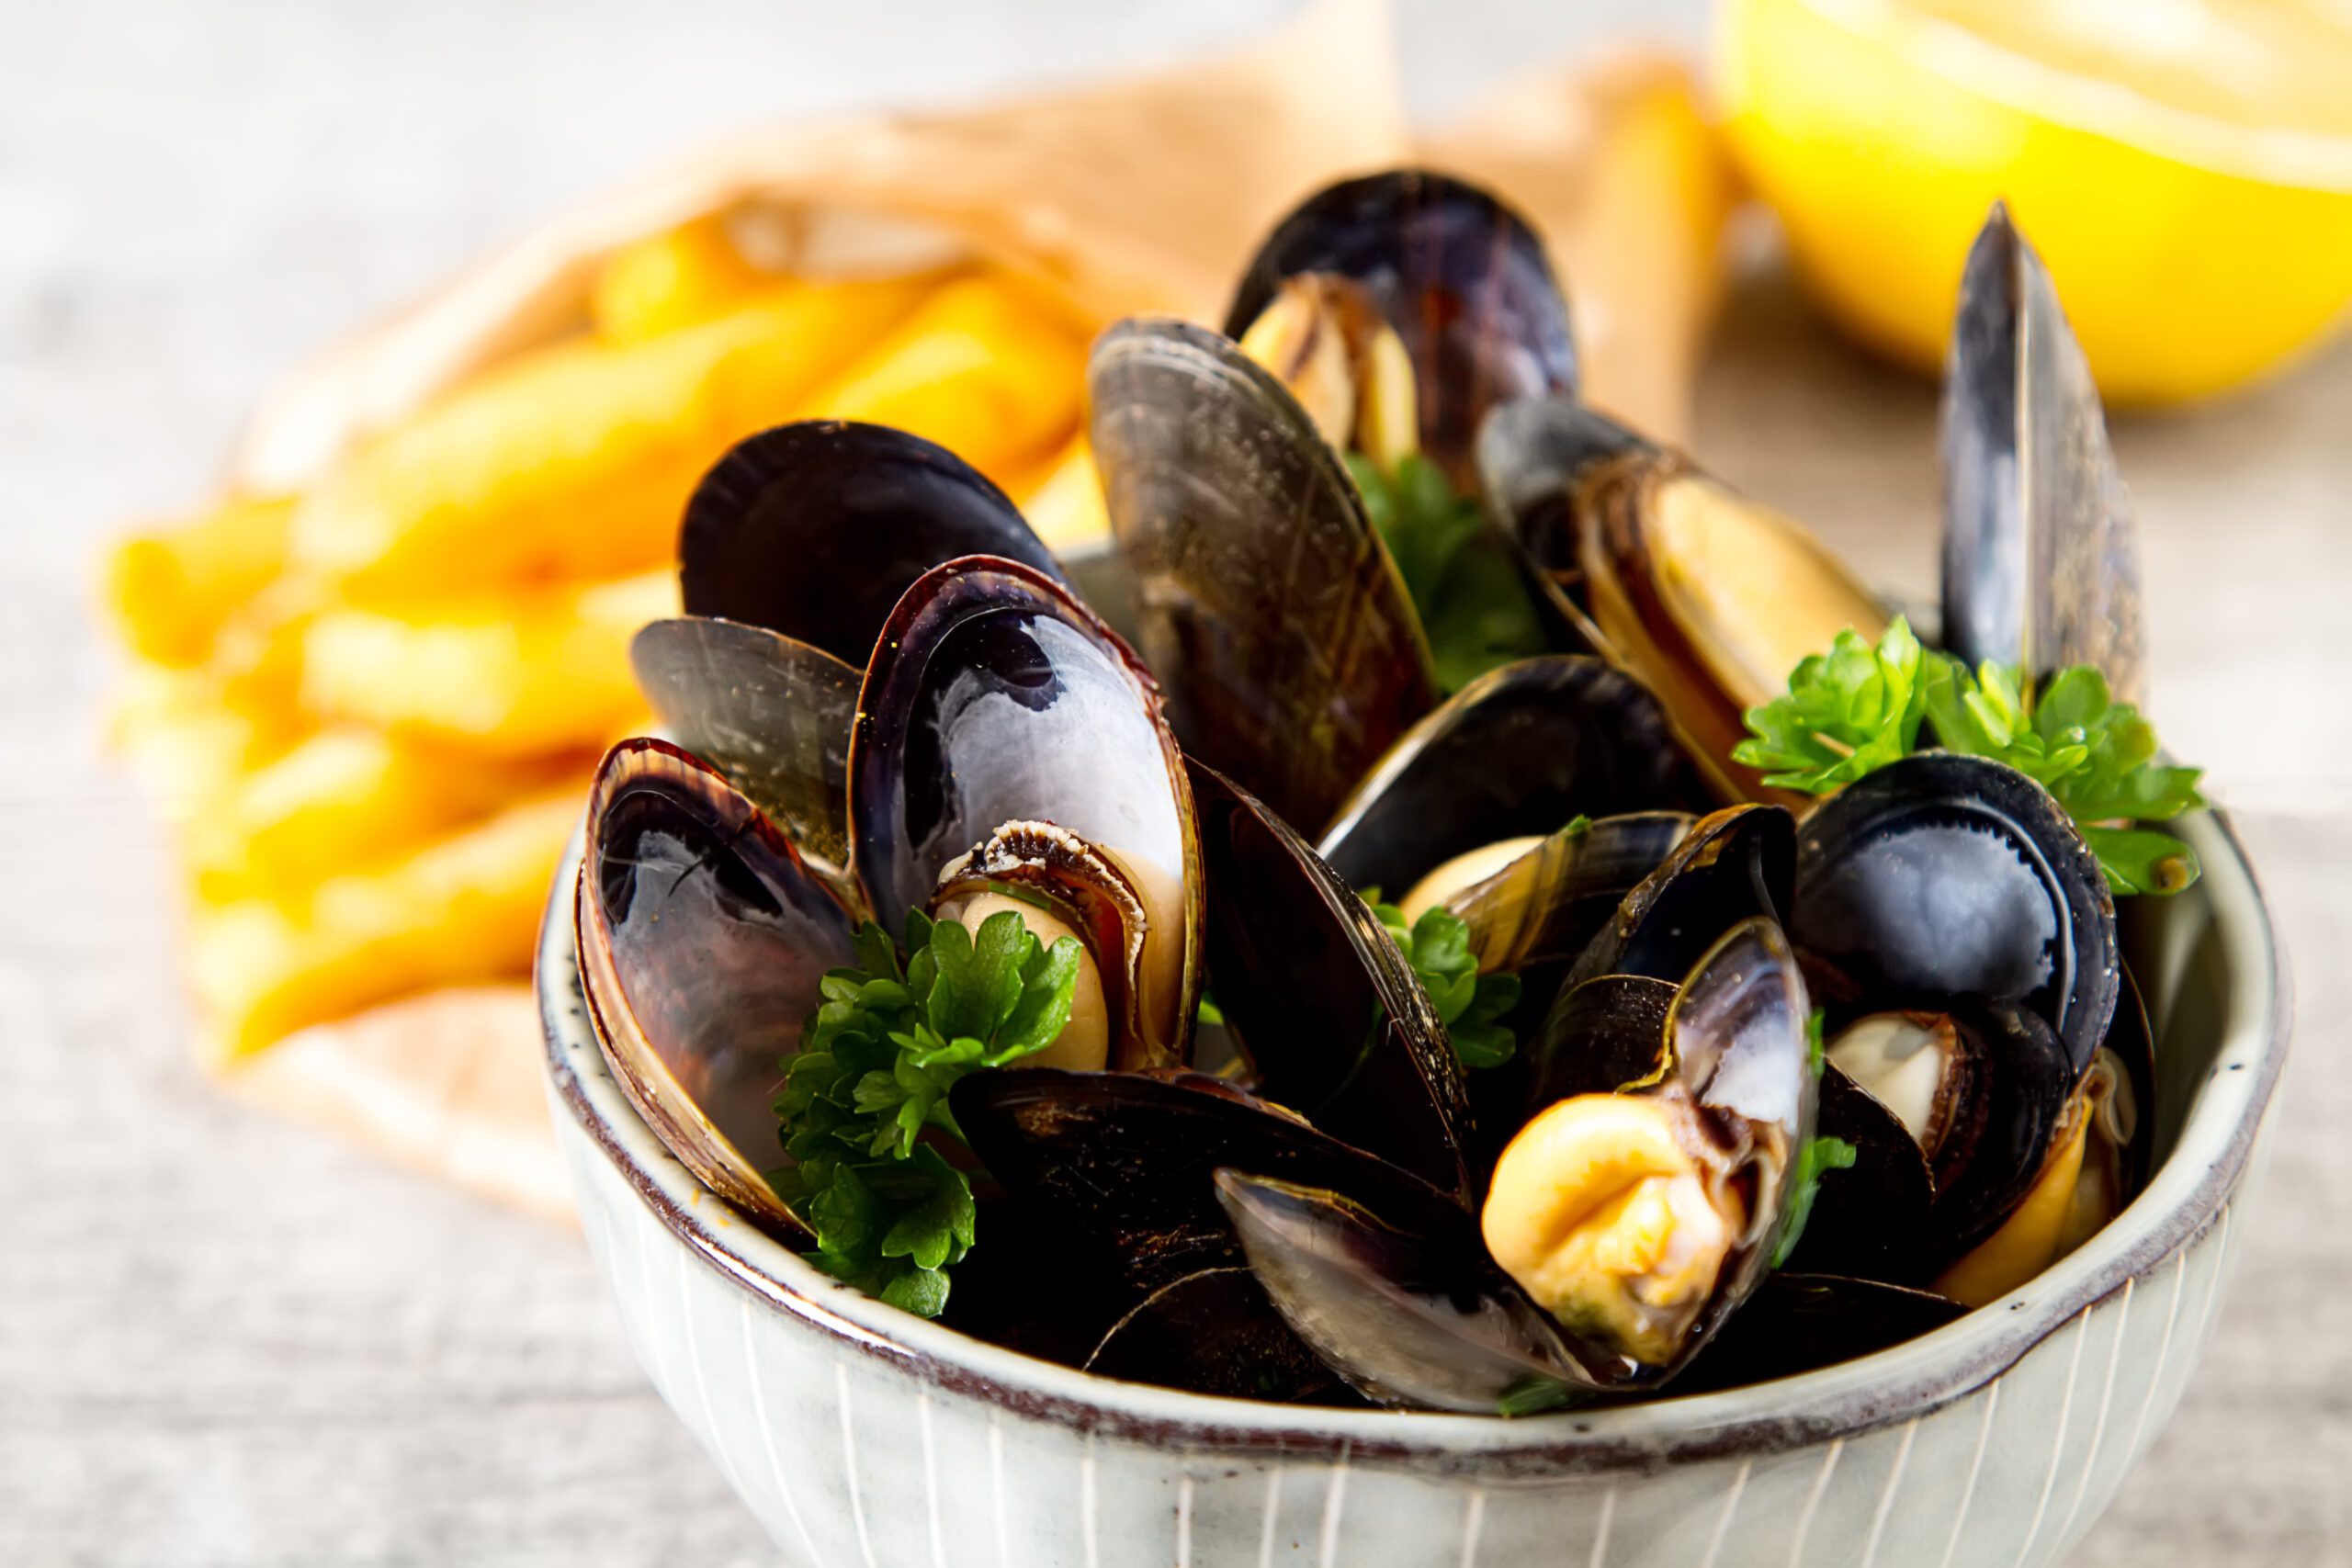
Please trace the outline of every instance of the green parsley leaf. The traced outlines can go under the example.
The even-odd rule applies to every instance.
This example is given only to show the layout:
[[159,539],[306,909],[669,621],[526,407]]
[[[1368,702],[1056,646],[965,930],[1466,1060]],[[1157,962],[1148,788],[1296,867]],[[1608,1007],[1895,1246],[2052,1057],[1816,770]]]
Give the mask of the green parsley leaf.
[[[1792,1185],[1770,1266],[1776,1269],[1785,1263],[1801,1240],[1816,1199],[1821,1177],[1829,1170],[1851,1168],[1858,1153],[1847,1141],[1831,1136],[1815,1136],[1800,1148]],[[1805,1027],[1808,1068],[1817,1080],[1826,1069],[1826,1010],[1815,1008],[1809,1013]]]
[[1750,737],[1733,749],[1733,761],[1765,773],[1767,785],[1820,794],[1833,790],[1910,752],[1915,745],[1927,695],[1920,680],[1924,651],[1904,618],[1898,616],[1874,648],[1851,628],[1838,633],[1829,652],[1806,657],[1791,675],[1788,694],[1746,713]]
[[1383,473],[1371,460],[1352,452],[1344,458],[1372,520],[1396,561],[1431,649],[1440,685],[1448,694],[1499,665],[1544,651],[1548,644],[1536,608],[1505,545],[1487,525],[1476,498],[1456,493],[1439,467],[1417,454],[1401,458],[1393,475]]
[[1480,975],[1469,944],[1467,922],[1442,908],[1430,908],[1408,927],[1399,908],[1379,901],[1376,888],[1365,896],[1375,916],[1412,965],[1465,1067],[1494,1067],[1510,1059],[1516,1049],[1515,1036],[1500,1021],[1518,1004],[1521,984],[1513,974]]
[[1497,1400],[1496,1414],[1506,1418],[1526,1416],[1561,1408],[1572,1403],[1577,1396],[1577,1391],[1565,1382],[1532,1374],[1510,1384]]
[[1939,668],[1928,684],[1928,715],[1938,739],[1950,750],[1994,758],[2024,772],[2042,784],[2082,828],[2114,894],[2175,893],[2193,883],[2200,871],[2193,850],[2174,836],[2122,824],[2161,822],[2205,804],[2197,787],[2201,770],[2158,764],[2155,732],[2132,705],[2113,702],[2102,672],[2089,666],[2070,667],[2038,687],[2014,669],[1987,661],[1973,674],[1956,660],[1939,655]]
[[1829,653],[1804,659],[1792,674],[1788,694],[1745,715],[1749,735],[1732,750],[1735,761],[1764,771],[1767,785],[1826,795],[1919,748],[1922,727],[1946,750],[1994,758],[2036,779],[2080,825],[2113,894],[2178,892],[2199,875],[2198,858],[2185,841],[2145,827],[2202,806],[2199,769],[2159,764],[2155,731],[2131,704],[2114,702],[2102,673],[2090,666],[2073,666],[2037,684],[2017,668],[1987,661],[1973,672],[1950,655],[1923,649],[1900,616],[1873,648],[1851,629],[1839,633]]
[[1833,1136],[1818,1136],[1809,1139],[1799,1152],[1793,1180],[1770,1265],[1774,1269],[1783,1266],[1801,1240],[1817,1196],[1820,1179],[1826,1171],[1851,1168],[1858,1154],[1851,1144]]
[[905,964],[886,932],[869,923],[855,935],[858,967],[828,974],[775,1106],[789,1166],[771,1175],[772,1183],[818,1235],[808,1259],[830,1275],[907,1311],[935,1317],[948,1300],[951,1269],[976,1243],[977,1211],[968,1178],[943,1156],[939,1141],[962,1138],[946,1104],[949,1089],[968,1072],[1003,1065],[1048,1048],[1068,1021],[1081,955],[1079,942],[1067,937],[1045,948],[1012,910],[983,920],[977,937],[958,924],[910,915]]

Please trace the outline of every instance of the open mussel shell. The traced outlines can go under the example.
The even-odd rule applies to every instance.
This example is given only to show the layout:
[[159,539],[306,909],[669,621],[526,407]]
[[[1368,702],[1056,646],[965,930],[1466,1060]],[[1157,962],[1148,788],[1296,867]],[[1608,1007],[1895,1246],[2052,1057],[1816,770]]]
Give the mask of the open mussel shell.
[[1573,1341],[1487,1260],[1474,1244],[1399,1229],[1345,1194],[1228,1168],[1216,1172],[1216,1188],[1257,1278],[1291,1328],[1360,1393],[1380,1404],[1491,1415],[1530,1383],[1557,1383],[1588,1399],[1610,1385],[1613,1366],[1587,1366]]
[[846,779],[848,748],[861,671],[823,650],[761,626],[696,615],[655,621],[639,631],[629,649],[637,682],[665,728],[690,752],[713,764],[808,857],[837,875],[847,869]]
[[1334,1135],[1396,1164],[1431,1185],[1466,1197],[1470,1185],[1464,1153],[1473,1132],[1464,1070],[1422,987],[1401,953],[1355,891],[1271,810],[1213,769],[1192,763],[1208,897],[1208,951],[1214,992],[1222,1013],[1260,1077],[1263,1094]]
[[1009,823],[1042,824],[1078,841],[1071,861],[1100,855],[1122,875],[1144,925],[1122,935],[1116,953],[1095,952],[1098,967],[1124,966],[1134,1023],[1114,1045],[1114,1064],[1136,1068],[1180,1063],[1198,997],[1199,882],[1192,802],[1180,752],[1161,716],[1157,687],[1123,642],[1050,578],[1013,562],[982,558],[947,563],[923,575],[894,610],[865,677],[849,756],[852,862],[884,928],[895,931],[939,893],[941,874]]
[[1693,1394],[1756,1384],[1834,1365],[1886,1349],[1953,1323],[1968,1310],[1962,1304],[1929,1292],[1884,1282],[1784,1269],[1770,1276],[1675,1382],[1676,1394]]
[[1596,659],[1551,655],[1518,660],[1478,677],[1412,727],[1349,793],[1317,850],[1350,884],[1400,900],[1426,874],[1464,853],[1498,840],[1551,835],[1579,815],[1593,817],[1702,805],[1702,786],[1657,701],[1637,682]]
[[1720,810],[1698,820],[1649,874],[1629,892],[1574,964],[1566,982],[1572,986],[1602,975],[1624,974],[1680,982],[1728,929],[1755,917],[1787,919],[1795,879],[1795,823],[1789,812],[1776,806],[1741,806]]
[[2113,901],[2097,861],[2072,820],[2040,784],[1999,761],[1959,753],[1926,752],[1903,759],[1849,785],[1808,817],[1800,834],[1795,902],[1790,930],[1826,1002],[1910,1007],[2015,1001],[2042,1017],[2062,1043],[2070,1081],[2086,1070],[2114,1014],[2120,977]]
[[1445,908],[1464,920],[1481,972],[1519,974],[1530,998],[1546,1000],[1565,974],[1614,914],[1625,897],[1667,860],[1695,825],[1696,818],[1681,812],[1641,810],[1564,827],[1499,871],[1446,900]]
[[1118,547],[1138,582],[1141,650],[1169,688],[1172,721],[1189,753],[1233,777],[1307,832],[1322,827],[1351,784],[1437,700],[1430,651],[1406,588],[1339,459],[1291,393],[1225,337],[1179,321],[1136,320],[1117,323],[1098,340],[1090,363],[1091,438]]
[[1151,1292],[1114,1323],[1086,1358],[1082,1369],[1096,1375],[1211,1395],[1282,1403],[1355,1403],[1333,1370],[1285,1324],[1252,1269],[1239,1263],[1187,1273]]
[[1996,1231],[2009,1217],[2041,1172],[2052,1138],[2066,1117],[2076,1079],[2048,1022],[2018,1004],[1951,1002],[1941,1011],[1906,1013],[1900,1027],[1935,1031],[1951,1043],[1952,1059],[1940,1087],[1874,1091],[1849,1049],[1858,1021],[1846,1020],[1831,1036],[1820,1092],[1819,1130],[1854,1146],[1856,1164],[1824,1178],[1794,1262],[1803,1269],[1902,1282],[1921,1282]]
[[1731,929],[1698,963],[1678,994],[1665,1028],[1668,1054],[1657,1087],[1686,1092],[1718,1122],[1743,1129],[1740,1159],[1752,1176],[1747,1235],[1743,1238],[1738,1268],[1719,1291],[1713,1321],[1735,1306],[1763,1271],[1780,1230],[1793,1178],[1796,1154],[1815,1134],[1818,1091],[1810,1059],[1808,1031],[1811,1005],[1794,953],[1780,926],[1768,917],[1755,917]]
[[680,576],[685,612],[763,626],[863,668],[888,615],[910,583],[944,560],[976,555],[1001,556],[1057,581],[1061,570],[1012,504],[989,479],[943,447],[893,428],[835,421],[808,421],[781,425],[741,441],[706,475],[687,504],[680,537]]
[[785,1163],[772,1104],[827,971],[854,963],[851,919],[782,835],[714,770],[664,741],[625,740],[605,758],[592,791],[575,914],[582,985],[601,1047],[626,1097],[668,1148],[707,1186],[754,1216],[798,1234],[803,1227],[769,1186],[763,1172]]
[[1588,483],[1602,465],[1629,454],[1655,453],[1657,447],[1641,434],[1570,399],[1553,397],[1508,401],[1491,410],[1478,430],[1475,452],[1479,490],[1488,518],[1513,545],[1522,574],[1547,612],[1555,645],[1603,655],[1607,642],[1590,619],[1580,546],[1583,500]]
[[1103,1261],[1134,1291],[1148,1292],[1201,1269],[1237,1266],[1241,1260],[1210,1180],[1216,1168],[1229,1164],[1302,1182],[1344,1189],[1415,1225],[1459,1236],[1470,1234],[1469,1218],[1459,1199],[1217,1078],[1203,1074],[1079,1073],[1042,1068],[969,1075],[952,1090],[950,1106],[973,1149],[1005,1189]]
[[1617,1092],[1654,1073],[1667,1043],[1667,1026],[1679,990],[1672,982],[1629,975],[1601,975],[1561,992],[1547,1012],[1531,1052],[1528,1111],[1573,1095]]
[[[1810,1004],[1794,955],[1774,921],[1758,916],[1736,926],[1709,949],[1679,988],[1659,1027],[1651,987],[1605,983],[1580,988],[1558,1012],[1585,1019],[1595,1038],[1576,1040],[1564,1026],[1544,1042],[1570,1094],[1548,1103],[1522,1127],[1498,1159],[1480,1216],[1488,1255],[1534,1303],[1552,1314],[1604,1387],[1625,1392],[1671,1380],[1756,1288],[1788,1223],[1800,1152],[1814,1134],[1816,1087],[1806,1040]],[[1607,1088],[1646,1046],[1653,1061],[1642,1077]]]
[[1729,798],[1780,799],[1729,756],[1745,734],[1744,713],[1784,692],[1792,670],[1849,628],[1875,640],[1889,621],[1883,604],[1802,525],[1728,489],[1674,451],[1638,452],[1599,465],[1578,494],[1574,509],[1585,604],[1606,652],[1656,693],[1699,761]]
[[1498,401],[1575,392],[1577,363],[1567,308],[1539,238],[1524,219],[1487,191],[1457,179],[1422,170],[1400,170],[1348,180],[1312,196],[1276,225],[1243,274],[1225,322],[1227,334],[1238,340],[1257,320],[1285,280],[1305,274],[1333,274],[1363,286],[1404,343],[1414,367],[1422,448],[1458,476],[1485,412]]
[[2104,413],[2089,367],[2066,321],[2047,269],[1996,203],[1966,258],[1945,375],[1939,439],[1944,491],[1942,640],[1972,667],[1989,659],[2040,675],[2080,663],[2098,667],[2119,700],[2139,702],[2144,691],[2140,579],[2135,522],[2109,446]]

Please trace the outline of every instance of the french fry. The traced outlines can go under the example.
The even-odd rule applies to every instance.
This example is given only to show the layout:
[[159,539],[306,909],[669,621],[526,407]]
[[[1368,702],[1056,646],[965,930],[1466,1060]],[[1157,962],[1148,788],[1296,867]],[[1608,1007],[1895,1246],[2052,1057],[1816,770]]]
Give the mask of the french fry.
[[1087,344],[1058,313],[1042,306],[1027,287],[1000,276],[981,275],[947,284],[836,379],[810,394],[803,406],[805,416],[838,418],[897,426],[945,446],[993,479],[1007,477],[1047,451],[1077,426]]
[[191,916],[190,959],[193,986],[211,1027],[213,1054],[221,1062],[249,1054],[301,1027],[347,1015],[372,1004],[424,988],[521,976],[529,968],[538,919],[557,863],[582,808],[580,790],[570,785],[512,807],[494,817],[429,844],[403,862],[325,881],[302,908],[257,897],[223,906],[199,903]]
[[548,586],[466,600],[423,622],[345,606],[321,611],[288,630],[299,640],[303,704],[325,718],[455,743],[497,757],[518,758],[594,746],[637,720],[646,711],[628,661],[628,641],[648,621],[679,614],[678,589],[673,572],[664,569],[602,584]]
[[207,514],[176,526],[124,539],[112,549],[104,572],[104,599],[123,644],[141,658],[167,667],[190,668],[209,658],[219,631],[241,604],[285,570],[292,500],[230,497]]
[[583,784],[594,766],[588,752],[508,761],[458,753],[446,748],[353,727],[334,727],[308,737],[269,764],[240,776],[185,828],[183,843],[199,897],[217,905],[256,897],[295,906],[334,875],[385,864],[413,851],[421,842],[491,813],[501,804],[542,792],[566,780]]
[[721,315],[762,290],[793,287],[748,263],[727,233],[723,216],[716,215],[640,239],[618,251],[601,266],[591,292],[590,315],[597,334],[609,344],[637,343]]
[[684,502],[704,471],[736,439],[790,416],[813,389],[910,312],[933,287],[932,278],[897,278],[796,288],[699,325],[618,347],[587,339],[542,349],[489,372],[353,457],[304,498],[292,521],[292,559],[358,599],[376,603],[447,596],[452,586],[616,577],[669,558]]
[[1051,550],[1064,554],[1106,544],[1110,537],[1110,523],[1098,473],[1085,434],[1074,436],[1056,458],[1010,489],[1033,529]]
[[208,809],[226,795],[244,773],[281,753],[296,733],[290,717],[273,719],[230,708],[221,701],[220,682],[205,672],[142,664],[130,668],[112,694],[102,725],[105,743],[167,819],[187,820]]

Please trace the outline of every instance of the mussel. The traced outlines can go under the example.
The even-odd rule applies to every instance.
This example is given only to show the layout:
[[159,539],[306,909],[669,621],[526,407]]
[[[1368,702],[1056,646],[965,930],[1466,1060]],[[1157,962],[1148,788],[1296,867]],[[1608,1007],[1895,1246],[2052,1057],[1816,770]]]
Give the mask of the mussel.
[[1781,799],[1729,757],[1744,733],[1744,711],[1780,694],[1800,660],[1827,649],[1841,630],[1876,638],[1890,619],[1883,604],[1804,525],[1731,490],[1678,452],[1657,446],[1592,411],[1555,399],[1498,407],[1482,430],[1477,449],[1481,488],[1499,525],[1515,543],[1525,577],[1590,649],[1638,676],[1657,694],[1717,789],[1728,799]]
[[[578,920],[582,976],[605,1055],[650,1125],[714,1190],[781,1229],[800,1227],[765,1177],[783,1161],[773,1095],[827,970],[854,964],[856,923],[877,917],[895,931],[912,910],[972,926],[1008,908],[1044,941],[1075,936],[1081,954],[1069,1022],[1041,1061],[1081,1066],[1169,1066],[1187,1055],[1203,950],[1197,849],[1189,784],[1151,680],[1128,649],[1044,569],[991,554],[922,564],[924,542],[956,550],[982,541],[1042,555],[1002,498],[944,452],[894,432],[820,423],[788,427],[751,440],[698,494],[685,547],[688,604],[763,615],[782,626],[693,616],[647,628],[635,650],[650,693],[684,739],[710,747],[707,761],[660,741],[626,741],[609,756],[592,803]],[[808,603],[752,570],[808,552],[868,574],[837,581],[831,603]],[[840,662],[806,637],[873,650],[854,697],[843,699]],[[862,556],[863,539],[888,513],[904,526],[897,544]]]
[[1997,202],[1973,244],[1963,272],[1939,411],[1945,520],[1942,578],[1942,636],[1945,646],[1973,667],[1987,660],[2018,667],[2030,677],[2084,663],[2100,669],[2120,701],[2141,702],[2144,685],[2136,526],[2111,451],[2098,394],[2041,262]]
[[1217,1003],[1270,1099],[1303,1115],[1320,1128],[1386,1158],[1435,1187],[1467,1198],[1471,1181],[1464,1153],[1475,1137],[1463,1067],[1411,966],[1355,891],[1271,809],[1225,777],[1196,762],[1193,773],[1208,897],[1209,961]]
[[1355,784],[1317,842],[1318,852],[1350,884],[1400,898],[1408,918],[1496,874],[1577,818],[1692,807],[1704,800],[1695,771],[1674,739],[1657,700],[1640,684],[1595,659],[1555,655],[1516,661],[1480,677],[1412,727]]
[[1577,363],[1568,310],[1541,241],[1524,219],[1492,194],[1463,180],[1412,168],[1346,181],[1317,192],[1279,222],[1245,269],[1225,320],[1226,334],[1238,341],[1263,319],[1284,285],[1299,278],[1337,278],[1363,289],[1380,319],[1398,335],[1412,372],[1420,446],[1458,474],[1486,412],[1497,403],[1523,398],[1574,395]]
[[1761,1280],[1783,1221],[1798,1151],[1812,1134],[1814,1080],[1806,1058],[1804,987],[1786,942],[1770,920],[1751,919],[1724,935],[1678,990],[1645,1077],[1624,1088],[1558,1100],[1522,1128],[1504,1155],[1482,1206],[1479,1247],[1456,1232],[1381,1213],[1359,1195],[1232,1169],[1219,1174],[1220,1191],[1253,1267],[1285,1320],[1360,1392],[1377,1402],[1493,1412],[1532,1381],[1575,1399],[1657,1388],[1685,1366]]
[[1015,508],[986,478],[944,448],[893,428],[814,420],[778,426],[739,442],[705,477],[689,501],[680,537],[680,576],[684,615],[643,627],[630,648],[636,680],[664,727],[688,750],[720,768],[848,897],[847,749],[862,671],[893,606],[920,576],[946,560],[982,554],[1010,559],[1059,580],[1059,569]]
[[[1936,752],[1907,758],[1851,784],[1809,817],[1801,834],[1792,933],[1838,1023],[1826,1053],[1836,1091],[1825,1094],[1825,1125],[1857,1148],[1872,1180],[1828,1182],[1818,1228],[1808,1232],[1812,1262],[1905,1280],[1938,1279],[1946,1292],[1973,1304],[2002,1293],[2053,1257],[2094,1120],[2126,1128],[2094,1207],[2111,1205],[2128,1179],[2130,1035],[2145,1032],[2134,1017],[2116,1032],[2121,976],[2111,894],[2078,829],[2037,784],[1990,759]],[[2120,1039],[2113,1067],[2091,1074],[2109,1037]]]
[[[1493,197],[1460,182],[1408,170],[1345,183],[1311,198],[1276,228],[1246,274],[1223,335],[1167,320],[1123,321],[1100,339],[1089,369],[1092,442],[1118,546],[1139,581],[1143,650],[1171,690],[1177,731],[1191,752],[1262,798],[1302,832],[1319,832],[1350,787],[1439,695],[1425,620],[1443,611],[1442,575],[1510,570],[1476,522],[1450,546],[1451,562],[1408,585],[1340,456],[1351,452],[1388,474],[1421,452],[1464,483],[1471,434],[1498,400],[1571,391],[1576,370],[1566,308],[1533,231]],[[1506,638],[1541,638],[1532,618]]]
[[1197,997],[1201,891],[1189,785],[1149,677],[1113,633],[1048,578],[1008,561],[978,558],[937,567],[908,592],[892,614],[866,671],[849,756],[853,863],[885,930],[897,929],[910,910],[952,901],[972,924],[975,899],[1001,898],[998,908],[1048,911],[1088,941],[1114,1014],[1112,1061],[1123,1066],[1168,1066],[1182,1061]]
[[2036,1013],[2055,1032],[2075,1077],[2087,1066],[2113,1016],[2120,979],[2113,897],[2079,829],[2046,792],[2019,772],[1986,758],[1928,751],[1899,761],[1847,787],[1806,818],[1799,840],[1792,934],[1826,1001],[1917,1002],[1963,999],[2017,1002]]
[[1405,585],[1373,526],[1351,479],[1294,398],[1230,341],[1183,322],[1143,321],[1116,324],[1097,342],[1089,368],[1092,442],[1119,547],[1139,584],[1142,652],[1169,687],[1175,727],[1191,755],[1238,778],[1292,822],[1318,829],[1358,777],[1437,700],[1430,651]]
[[797,1233],[802,1227],[764,1178],[779,1158],[773,1100],[826,971],[853,962],[853,919],[766,818],[713,769],[665,742],[644,739],[617,745],[602,764],[588,806],[587,845],[575,910],[582,986],[598,1039],[625,1095],[669,1149],[713,1190],[761,1219]]
[[834,420],[784,424],[741,441],[706,475],[688,502],[679,541],[680,578],[685,613],[765,626],[862,668],[885,618],[906,589],[933,567],[955,558],[985,555],[1005,558],[1058,581],[1061,570],[1011,502],[990,481],[945,449],[894,429]]

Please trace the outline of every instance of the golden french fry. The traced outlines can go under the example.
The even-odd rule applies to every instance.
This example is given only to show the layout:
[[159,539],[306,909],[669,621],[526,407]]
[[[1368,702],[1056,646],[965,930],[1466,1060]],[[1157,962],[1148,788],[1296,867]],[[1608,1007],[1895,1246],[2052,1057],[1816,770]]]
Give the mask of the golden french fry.
[[1012,491],[1030,525],[1050,549],[1064,554],[1106,544],[1110,537],[1110,524],[1099,478],[1087,438],[1082,434],[1073,438],[1058,457]]
[[268,725],[221,705],[218,682],[201,672],[144,664],[133,667],[112,692],[101,724],[105,743],[166,818],[187,819],[220,799],[248,768],[261,764],[283,747]]
[[142,659],[171,667],[194,667],[210,656],[217,634],[240,604],[284,570],[293,501],[229,497],[208,514],[180,525],[125,539],[115,547],[105,566],[104,598],[123,644]]
[[495,756],[524,757],[596,745],[645,712],[628,661],[629,640],[646,622],[680,613],[676,580],[667,569],[605,583],[538,587],[458,603],[423,622],[347,606],[322,610],[288,629],[300,642],[303,704],[324,718],[458,743]]
[[303,499],[293,518],[293,561],[371,602],[447,596],[454,586],[620,576],[670,558],[684,502],[704,471],[736,439],[789,417],[813,388],[916,307],[934,280],[901,278],[796,288],[699,325],[623,346],[582,340],[540,350],[492,370],[356,455]]
[[980,275],[948,284],[834,380],[810,393],[801,407],[806,416],[840,418],[896,426],[947,447],[994,479],[1010,475],[1045,453],[1077,426],[1087,344],[1060,314],[1041,305],[1028,288],[996,275]]
[[307,729],[282,660],[271,657],[230,676],[211,668],[186,670],[136,662],[128,670],[110,699],[102,727],[106,743],[167,818],[184,819],[211,808],[247,771],[266,765],[290,747]]
[[592,287],[590,314],[598,335],[611,344],[635,343],[708,320],[741,305],[754,293],[790,286],[787,281],[751,265],[729,238],[722,217],[715,215],[642,239],[619,250],[604,263]]
[[570,785],[510,807],[492,818],[427,844],[406,861],[325,881],[303,906],[254,897],[222,906],[198,903],[189,922],[192,984],[211,1026],[213,1053],[223,1060],[248,1054],[294,1031],[415,990],[522,975],[528,971],[538,919],[555,868],[582,807],[580,790]]
[[335,727],[311,735],[269,764],[240,776],[186,827],[182,840],[199,897],[217,905],[256,897],[294,904],[334,875],[387,863],[459,825],[569,779],[583,790],[594,761],[586,752],[507,761],[351,727]]

